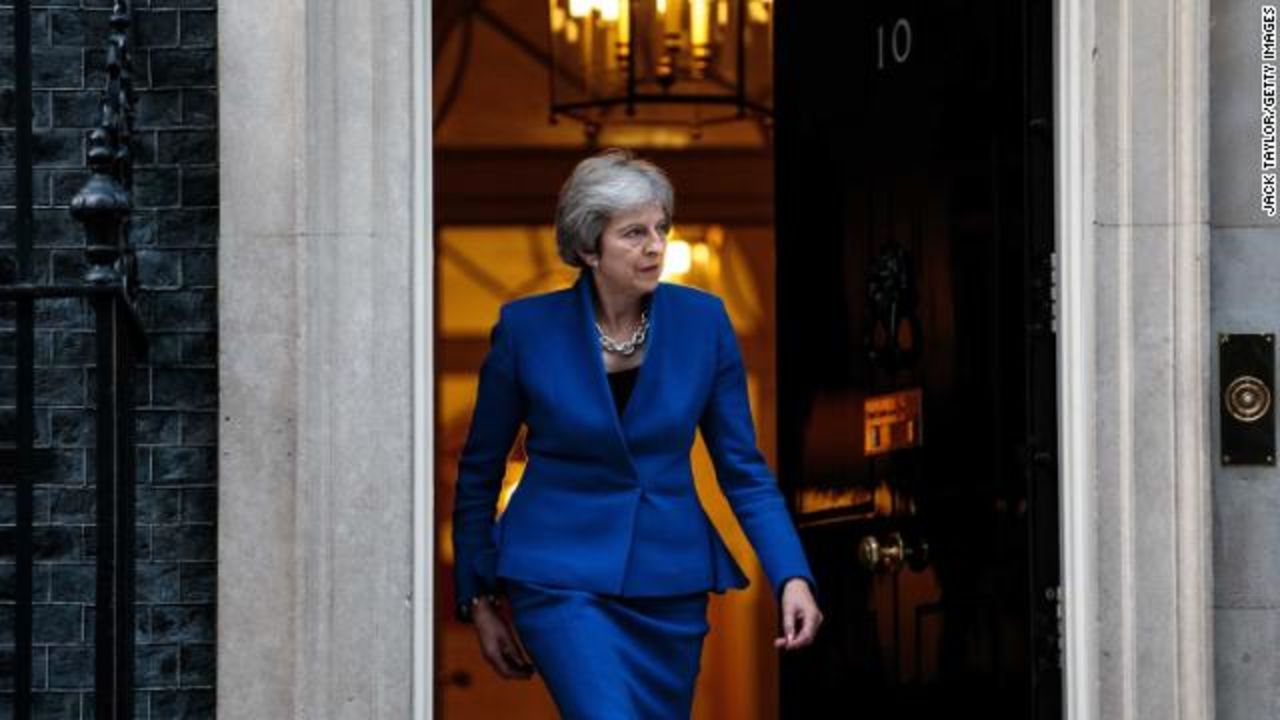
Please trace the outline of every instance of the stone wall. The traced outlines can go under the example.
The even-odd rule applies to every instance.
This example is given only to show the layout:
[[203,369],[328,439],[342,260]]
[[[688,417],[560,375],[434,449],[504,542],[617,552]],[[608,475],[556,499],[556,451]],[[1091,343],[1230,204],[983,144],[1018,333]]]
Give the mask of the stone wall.
[[[1280,333],[1280,217],[1266,217],[1260,204],[1261,144],[1261,5],[1277,3],[1254,0],[1212,0],[1211,55],[1211,249],[1212,335],[1205,340],[1212,345],[1218,333]],[[1218,716],[1222,720],[1248,720],[1280,715],[1280,571],[1280,471],[1274,466],[1223,466],[1220,461],[1217,407],[1215,403],[1213,465],[1215,662]],[[1218,354],[1215,347],[1213,379],[1216,392]]]

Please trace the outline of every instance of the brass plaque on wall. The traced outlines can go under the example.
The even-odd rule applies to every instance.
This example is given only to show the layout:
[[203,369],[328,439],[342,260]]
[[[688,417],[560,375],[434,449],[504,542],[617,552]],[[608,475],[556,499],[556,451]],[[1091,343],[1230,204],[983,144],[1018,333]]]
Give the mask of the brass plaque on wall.
[[1274,395],[1275,391],[1275,377],[1274,334],[1219,334],[1220,421],[1221,461],[1223,465],[1274,465],[1276,452]]
[[919,388],[868,397],[864,402],[864,451],[867,456],[878,455],[905,448],[919,446],[922,442],[922,394]]

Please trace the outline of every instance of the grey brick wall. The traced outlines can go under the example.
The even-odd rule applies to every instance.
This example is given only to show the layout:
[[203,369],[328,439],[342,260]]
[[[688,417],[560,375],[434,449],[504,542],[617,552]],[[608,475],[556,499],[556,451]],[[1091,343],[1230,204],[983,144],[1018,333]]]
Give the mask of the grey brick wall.
[[[201,718],[214,716],[217,339],[216,318],[218,193],[215,0],[141,0],[136,10],[137,166],[132,232],[143,288],[141,311],[153,348],[137,374],[138,454],[136,717],[141,718]],[[93,387],[91,312],[81,301],[40,302],[37,311],[37,443],[49,462],[35,489],[36,556],[34,617],[36,717],[92,718],[94,558]],[[77,277],[84,271],[82,234],[66,207],[85,180],[86,129],[96,122],[99,92],[103,85],[110,0],[33,0],[36,268],[41,282]],[[14,144],[12,2],[0,2],[0,282],[13,278]],[[0,549],[0,720],[11,715],[13,646],[14,550],[8,541]],[[0,444],[14,440],[13,307],[0,303]],[[0,483],[0,531],[16,522],[11,484]]]

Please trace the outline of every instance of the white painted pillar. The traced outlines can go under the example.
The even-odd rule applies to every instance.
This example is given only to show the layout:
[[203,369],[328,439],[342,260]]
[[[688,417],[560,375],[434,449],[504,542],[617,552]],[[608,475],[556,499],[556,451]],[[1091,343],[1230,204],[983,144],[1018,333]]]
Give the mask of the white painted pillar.
[[221,232],[219,240],[220,408],[218,623],[218,709],[226,718],[409,718],[414,690],[414,390],[414,281],[415,203],[424,174],[413,162],[423,135],[415,133],[415,53],[422,45],[414,30],[422,16],[414,0],[352,2],[338,0],[220,0],[219,9]]
[[1209,453],[1211,400],[1208,261],[1208,130],[1209,0],[1057,0],[1056,94],[1060,303],[1060,386],[1064,573],[1067,642],[1066,687],[1069,718],[1176,720],[1213,717],[1211,531]]

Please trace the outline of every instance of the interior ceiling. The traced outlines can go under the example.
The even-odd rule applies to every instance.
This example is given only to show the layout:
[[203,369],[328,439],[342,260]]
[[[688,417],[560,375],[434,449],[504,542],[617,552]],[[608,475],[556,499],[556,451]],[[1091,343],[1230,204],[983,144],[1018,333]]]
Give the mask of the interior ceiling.
[[[433,76],[434,113],[437,117],[434,138],[435,147],[451,149],[534,147],[585,148],[588,144],[580,124],[566,117],[551,125],[548,57],[549,7],[547,0],[435,0],[433,21],[435,49]],[[763,148],[768,145],[762,130],[754,121],[743,121],[705,127],[700,138],[694,141],[686,133],[651,127],[606,126],[598,139],[601,146],[619,145],[638,148]]]

